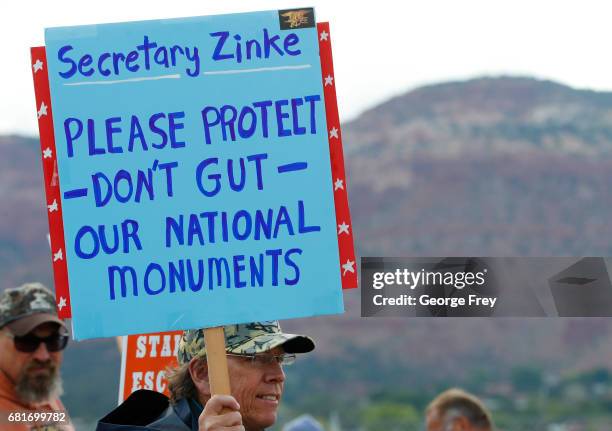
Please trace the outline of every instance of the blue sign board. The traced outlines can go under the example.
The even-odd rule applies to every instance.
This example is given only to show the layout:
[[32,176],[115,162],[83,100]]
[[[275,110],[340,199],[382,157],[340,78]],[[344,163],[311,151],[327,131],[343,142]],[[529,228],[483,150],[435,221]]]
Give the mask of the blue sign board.
[[337,236],[318,40],[313,15],[266,12],[46,29],[46,48],[59,176],[74,332],[75,338],[81,339],[336,313],[343,311]]

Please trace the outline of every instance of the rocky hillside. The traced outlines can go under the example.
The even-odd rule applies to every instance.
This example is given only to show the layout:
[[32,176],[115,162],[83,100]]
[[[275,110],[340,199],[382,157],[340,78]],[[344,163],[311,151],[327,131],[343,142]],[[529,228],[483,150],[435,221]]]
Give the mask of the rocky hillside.
[[524,78],[489,78],[424,87],[395,98],[367,112],[344,128],[351,188],[350,198],[362,255],[609,255],[612,251],[612,242],[607,240],[611,232],[612,198],[608,191],[612,173],[612,94],[577,90],[551,82]]

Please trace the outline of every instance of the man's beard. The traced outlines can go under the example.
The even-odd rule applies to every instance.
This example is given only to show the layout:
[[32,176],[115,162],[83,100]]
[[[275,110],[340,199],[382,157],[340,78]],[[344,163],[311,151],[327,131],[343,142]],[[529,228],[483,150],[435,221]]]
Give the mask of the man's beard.
[[[60,396],[63,392],[62,383],[57,365],[50,360],[45,361],[31,360],[24,368],[18,378],[16,383],[15,390],[20,399],[29,404],[34,404],[44,402]],[[47,370],[46,374],[39,372],[41,368]],[[33,370],[37,371],[35,374]]]

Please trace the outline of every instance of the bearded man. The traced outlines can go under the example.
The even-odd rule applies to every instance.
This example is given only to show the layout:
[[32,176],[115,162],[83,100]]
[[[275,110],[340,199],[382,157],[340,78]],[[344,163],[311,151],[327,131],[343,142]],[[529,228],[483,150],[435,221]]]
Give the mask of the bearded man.
[[74,431],[66,411],[59,398],[62,393],[62,384],[59,370],[62,360],[62,350],[66,347],[68,340],[68,332],[64,323],[57,316],[54,296],[51,291],[39,283],[28,283],[16,288],[7,288],[0,296],[0,429],[8,431],[59,430]]

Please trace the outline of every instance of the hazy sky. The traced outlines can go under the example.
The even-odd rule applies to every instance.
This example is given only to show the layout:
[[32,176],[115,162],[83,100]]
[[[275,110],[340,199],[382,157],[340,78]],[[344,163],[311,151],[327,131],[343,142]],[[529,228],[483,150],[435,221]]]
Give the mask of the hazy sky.
[[378,0],[373,2],[313,1],[302,3],[283,1],[154,1],[107,0],[95,2],[55,0],[42,2],[16,1],[4,6],[0,17],[1,65],[2,75],[0,86],[1,101],[0,134],[14,133],[37,134],[37,128],[28,47],[44,44],[44,27],[139,20],[315,6],[318,21],[330,21],[332,35],[339,107],[342,118],[348,120],[380,102],[424,84],[499,74],[527,75],[555,80],[575,87],[612,91],[612,27],[610,23],[612,5],[605,1],[575,1],[569,2],[529,0],[497,1],[493,0],[433,1],[394,1]]

